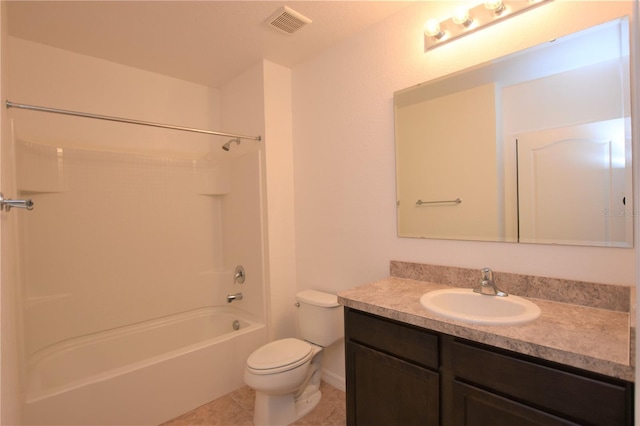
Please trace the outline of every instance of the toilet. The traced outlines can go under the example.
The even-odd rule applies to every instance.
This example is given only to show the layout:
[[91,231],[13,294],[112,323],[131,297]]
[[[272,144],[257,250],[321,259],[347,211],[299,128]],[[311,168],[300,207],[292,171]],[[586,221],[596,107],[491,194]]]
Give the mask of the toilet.
[[296,294],[299,334],[300,338],[286,338],[270,342],[257,349],[248,357],[244,375],[245,383],[256,391],[254,422],[255,426],[273,426],[288,425],[311,411],[320,402],[321,361],[324,348],[340,340],[344,336],[343,323],[343,311],[337,301],[336,295],[314,290],[305,290]]

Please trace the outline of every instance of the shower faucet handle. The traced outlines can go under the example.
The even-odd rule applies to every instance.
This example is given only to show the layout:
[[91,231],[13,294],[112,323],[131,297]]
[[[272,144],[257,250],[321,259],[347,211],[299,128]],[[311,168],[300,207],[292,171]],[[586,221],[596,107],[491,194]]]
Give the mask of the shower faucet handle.
[[239,265],[235,267],[234,283],[244,284],[246,276],[245,271],[242,265]]

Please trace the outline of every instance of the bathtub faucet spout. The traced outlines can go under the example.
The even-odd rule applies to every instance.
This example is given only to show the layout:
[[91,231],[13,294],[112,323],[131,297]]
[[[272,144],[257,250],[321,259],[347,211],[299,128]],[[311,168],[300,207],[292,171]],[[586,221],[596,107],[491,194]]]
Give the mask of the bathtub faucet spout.
[[242,300],[243,298],[243,297],[242,293],[236,293],[238,294],[228,295],[227,294],[226,300],[227,298],[227,303],[230,303],[235,300]]

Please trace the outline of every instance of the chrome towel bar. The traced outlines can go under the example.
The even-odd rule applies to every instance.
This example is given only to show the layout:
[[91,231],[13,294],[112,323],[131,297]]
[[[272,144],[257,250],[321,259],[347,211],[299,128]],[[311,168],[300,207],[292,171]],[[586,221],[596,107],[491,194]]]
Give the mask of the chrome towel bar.
[[454,200],[449,200],[429,201],[423,201],[420,199],[416,201],[416,205],[420,206],[422,205],[435,204],[452,203],[459,204],[462,202],[461,198],[457,198]]

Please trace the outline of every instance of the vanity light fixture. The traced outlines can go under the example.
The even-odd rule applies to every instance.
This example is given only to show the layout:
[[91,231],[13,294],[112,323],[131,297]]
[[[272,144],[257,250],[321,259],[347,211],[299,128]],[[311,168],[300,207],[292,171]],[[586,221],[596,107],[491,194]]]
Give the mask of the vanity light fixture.
[[462,7],[457,9],[452,17],[452,21],[457,24],[465,27],[469,27],[474,21],[470,18],[469,9]]
[[424,46],[425,52],[453,40],[500,21],[504,19],[546,3],[553,0],[491,0],[470,8],[461,8],[457,9],[451,18],[440,21],[433,19],[429,19],[425,25],[424,30]]
[[430,19],[425,23],[424,30],[424,34],[427,36],[432,37],[436,39],[440,39],[446,34],[441,30],[440,23],[435,19]]
[[488,10],[492,11],[496,16],[500,15],[504,12],[506,7],[505,6],[504,2],[501,0],[492,0],[490,1],[485,1],[484,3],[484,7]]

